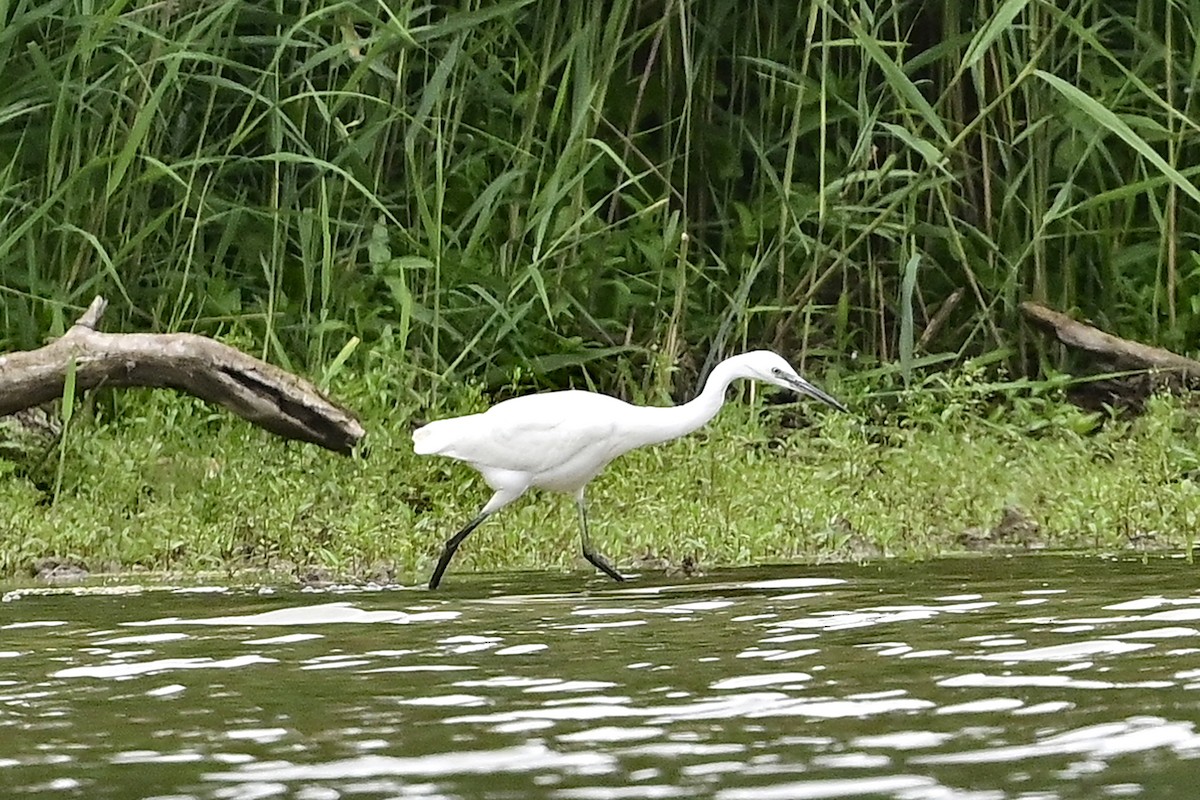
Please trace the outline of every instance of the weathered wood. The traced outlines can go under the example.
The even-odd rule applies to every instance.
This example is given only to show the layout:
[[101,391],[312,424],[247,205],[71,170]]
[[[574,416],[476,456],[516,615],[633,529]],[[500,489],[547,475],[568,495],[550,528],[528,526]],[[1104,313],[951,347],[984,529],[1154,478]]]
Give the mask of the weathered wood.
[[102,386],[173,388],[215,403],[267,430],[284,437],[309,442],[340,453],[349,453],[366,432],[354,415],[330,402],[311,382],[212,339],[196,334],[106,334],[95,329],[108,303],[99,296],[63,337],[37,350],[0,355],[0,417],[62,396],[70,364],[74,360],[77,392]]
[[928,323],[917,344],[917,349],[924,350],[941,329],[950,316],[960,303],[966,291],[965,287],[959,287],[943,302]]
[[1025,301],[1020,306],[1020,310],[1031,323],[1052,334],[1066,346],[1083,351],[1110,364],[1117,369],[1143,369],[1174,373],[1189,383],[1200,382],[1200,362],[1164,349],[1117,337],[1032,301]]

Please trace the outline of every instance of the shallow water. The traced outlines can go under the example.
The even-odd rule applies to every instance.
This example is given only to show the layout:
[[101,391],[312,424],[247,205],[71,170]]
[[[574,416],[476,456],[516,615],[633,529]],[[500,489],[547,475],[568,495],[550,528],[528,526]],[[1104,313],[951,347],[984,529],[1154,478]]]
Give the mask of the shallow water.
[[439,593],[417,588],[310,592],[203,588],[50,595],[9,592],[0,608],[0,786],[5,796],[204,798],[477,797],[516,798],[903,798],[1194,797],[1200,766],[1200,605],[1196,567],[1180,559],[1114,561],[1041,556],[723,572],[687,581],[645,577],[620,586],[583,575],[450,576]]

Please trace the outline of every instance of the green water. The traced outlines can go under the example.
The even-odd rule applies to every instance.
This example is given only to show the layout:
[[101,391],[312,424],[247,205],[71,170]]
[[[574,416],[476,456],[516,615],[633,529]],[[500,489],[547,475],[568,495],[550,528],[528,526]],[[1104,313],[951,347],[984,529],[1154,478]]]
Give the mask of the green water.
[[513,798],[924,798],[1195,797],[1200,770],[1200,598],[1196,567],[1181,559],[1109,560],[1042,556],[860,566],[794,567],[720,573],[696,579],[641,578],[623,585],[578,575],[450,576],[443,591],[408,588],[326,590],[146,589],[117,594],[8,594],[0,608],[0,790],[3,797],[158,798],[297,798],[480,797]]

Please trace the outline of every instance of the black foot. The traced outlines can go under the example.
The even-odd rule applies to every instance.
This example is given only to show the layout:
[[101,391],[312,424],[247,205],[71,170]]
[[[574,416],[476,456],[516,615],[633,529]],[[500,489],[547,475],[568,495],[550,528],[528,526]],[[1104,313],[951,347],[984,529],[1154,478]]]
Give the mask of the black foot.
[[603,557],[596,553],[591,552],[584,550],[584,557],[594,566],[613,580],[619,582],[625,582],[627,579],[614,569]]
[[486,519],[489,514],[481,513],[446,542],[442,553],[429,582],[429,589],[433,590],[437,588],[450,561],[460,545],[473,530]]

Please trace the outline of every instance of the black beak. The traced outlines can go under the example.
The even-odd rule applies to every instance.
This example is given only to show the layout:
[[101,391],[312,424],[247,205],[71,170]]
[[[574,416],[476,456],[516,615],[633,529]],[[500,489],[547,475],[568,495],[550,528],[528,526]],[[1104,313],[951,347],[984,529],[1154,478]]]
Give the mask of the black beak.
[[797,376],[794,378],[789,377],[787,380],[794,390],[800,394],[812,397],[833,408],[845,413],[849,413],[848,408],[844,404],[806,380]]

